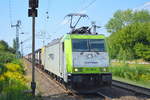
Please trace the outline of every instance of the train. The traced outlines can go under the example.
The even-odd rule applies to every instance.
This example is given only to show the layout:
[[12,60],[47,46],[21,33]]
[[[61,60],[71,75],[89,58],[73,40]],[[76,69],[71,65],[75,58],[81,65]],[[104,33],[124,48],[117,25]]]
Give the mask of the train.
[[[38,66],[42,69],[47,72],[52,76],[58,81],[66,86],[66,87],[78,92],[83,93],[93,93],[98,91],[103,87],[111,87],[112,81],[112,75],[110,65],[110,61],[109,57],[107,44],[105,36],[101,34],[91,34],[90,31],[85,30],[85,28],[81,28],[79,29],[74,31],[68,34],[66,34],[60,38],[54,40],[47,45],[35,51],[35,61],[37,65]],[[26,56],[27,59],[31,61],[32,57],[31,53]]]

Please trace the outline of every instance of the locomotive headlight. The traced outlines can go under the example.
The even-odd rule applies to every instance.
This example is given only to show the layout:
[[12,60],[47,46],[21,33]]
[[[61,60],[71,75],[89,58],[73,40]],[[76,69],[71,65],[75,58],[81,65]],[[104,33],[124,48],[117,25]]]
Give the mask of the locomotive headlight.
[[102,68],[101,71],[106,72],[108,70],[106,68]]
[[74,70],[73,68],[74,72],[81,72],[83,70],[80,68],[74,68]]
[[106,72],[108,70],[106,68],[102,68],[104,69],[102,70]]
[[76,68],[73,70],[76,72],[79,70]]

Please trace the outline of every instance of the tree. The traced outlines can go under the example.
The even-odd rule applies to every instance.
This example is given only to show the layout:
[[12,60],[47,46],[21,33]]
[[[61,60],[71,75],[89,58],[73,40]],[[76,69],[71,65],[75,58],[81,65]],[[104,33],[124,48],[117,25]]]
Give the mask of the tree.
[[2,51],[9,52],[14,54],[16,52],[15,49],[9,46],[8,43],[3,40],[0,40],[0,51]]
[[3,40],[0,40],[0,50],[3,51],[8,51],[8,47],[9,47],[7,43]]
[[119,10],[115,12],[113,16],[108,22],[106,25],[107,31],[111,33],[117,32],[119,30],[130,24],[140,22],[150,22],[150,15],[149,11],[145,10],[137,11],[133,11],[129,9],[124,11]]
[[150,39],[149,41],[150,35],[150,22],[146,23],[148,22],[143,23],[137,22],[138,23],[134,23],[129,25],[114,33],[108,38],[110,51],[112,58],[125,59],[129,59],[142,58],[149,61],[150,59]]
[[14,48],[10,47],[9,48],[9,52],[13,53],[14,55],[16,52],[16,50]]
[[111,57],[115,59],[128,59],[128,60],[132,59],[136,59],[140,58],[150,61],[150,14],[149,12],[145,10],[139,11],[126,10],[124,11],[118,10],[106,25],[108,30],[106,30],[112,33],[108,38],[109,48],[109,49]]

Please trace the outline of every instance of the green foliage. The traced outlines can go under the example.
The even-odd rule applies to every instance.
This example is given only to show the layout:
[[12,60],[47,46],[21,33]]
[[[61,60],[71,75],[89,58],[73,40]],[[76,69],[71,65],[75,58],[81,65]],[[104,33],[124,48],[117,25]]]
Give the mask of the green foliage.
[[13,39],[13,48],[16,53],[17,48],[17,44],[16,39]]
[[9,47],[7,43],[5,41],[1,40],[0,41],[0,51],[8,51],[8,47]]
[[23,92],[29,88],[26,85],[27,81],[24,76],[24,70],[23,65],[21,61],[22,60],[17,59],[15,53],[14,55],[15,51],[13,48],[9,47],[7,43],[6,42],[1,40],[0,43],[0,100],[31,100],[33,99],[32,96],[26,93]]
[[17,63],[18,62],[21,64],[8,63],[4,65],[6,66],[2,65],[5,69],[2,74],[0,74],[0,100],[27,100],[27,99],[31,100],[32,98],[32,96],[28,94],[22,93],[26,90],[28,90],[28,87],[26,85],[27,80],[25,78],[22,72],[22,66],[19,65],[22,64],[18,61],[14,61]]
[[16,50],[11,47],[9,47],[8,50],[8,52],[15,54],[16,52]]
[[15,53],[15,49],[14,49],[8,45],[8,43],[3,40],[0,40],[0,52],[6,52]]
[[6,73],[6,69],[4,65],[2,64],[0,64],[0,75],[2,75],[5,71]]
[[8,71],[13,72],[17,72],[22,73],[22,67],[20,65],[12,63],[8,63],[6,64],[5,65],[5,66],[7,70]]
[[28,89],[25,85],[20,82],[21,81],[11,79],[11,80],[8,81],[8,80],[3,81],[3,91],[1,91],[1,93],[0,100],[32,100],[32,96],[28,94],[26,94],[25,95],[24,90]]
[[150,45],[145,45],[141,43],[138,43],[134,46],[135,52],[137,55],[138,56],[145,59],[146,60],[150,61]]
[[15,55],[9,52],[7,52],[1,51],[0,54],[0,63],[7,63],[13,61],[15,59]]
[[150,22],[150,16],[149,11],[145,10],[137,11],[133,11],[129,9],[124,11],[120,10],[116,11],[113,16],[114,17],[110,19],[106,25],[107,31],[112,33],[115,32],[116,32],[121,29],[130,24],[136,23],[139,22],[141,23],[146,22]]
[[15,59],[10,63],[16,64],[20,66],[20,70],[18,70],[20,73],[25,74],[24,66],[21,59]]
[[[110,54],[112,58],[116,59],[125,60],[129,60],[141,58],[145,60],[150,61],[150,15],[148,11],[138,11],[134,12],[130,10],[125,10],[127,11],[117,11],[114,15],[114,18],[113,17],[110,21],[113,19],[116,18],[114,19],[118,22],[115,23],[120,23],[117,21],[121,21],[121,25],[119,24],[114,25],[114,27],[118,26],[117,25],[121,27],[121,28],[113,28],[113,24],[111,27],[111,25],[108,21],[107,27],[114,31],[110,31],[113,32],[109,37],[108,39],[109,43]],[[128,16],[131,16],[131,19],[129,20]],[[126,23],[128,24],[125,24]],[[108,30],[109,32],[109,29]]]
[[132,18],[133,14],[132,15],[132,10],[127,9],[129,10],[123,11],[119,10],[115,12],[115,13],[113,17],[114,18],[111,18],[106,26],[106,27],[108,30],[108,32],[116,32],[116,31],[121,29],[122,28],[126,25],[132,22]]
[[127,65],[123,65],[121,66],[113,66],[112,68],[112,72],[114,76],[117,76],[123,78],[129,79],[135,81],[142,81],[149,82],[150,80],[150,68],[148,67],[143,66],[145,65],[137,65],[133,67],[134,66],[131,67]]

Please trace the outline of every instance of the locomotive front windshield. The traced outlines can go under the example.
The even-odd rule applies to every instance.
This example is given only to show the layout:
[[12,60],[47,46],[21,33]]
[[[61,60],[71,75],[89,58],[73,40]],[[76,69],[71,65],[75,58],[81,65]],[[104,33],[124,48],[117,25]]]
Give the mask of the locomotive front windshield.
[[88,52],[89,51],[88,40],[86,39],[73,39],[72,42],[73,47],[72,47],[74,52],[84,52],[82,51],[86,52],[87,51]]
[[72,39],[72,48],[73,52],[105,52],[105,44],[104,46],[105,42],[104,44],[104,39]]

